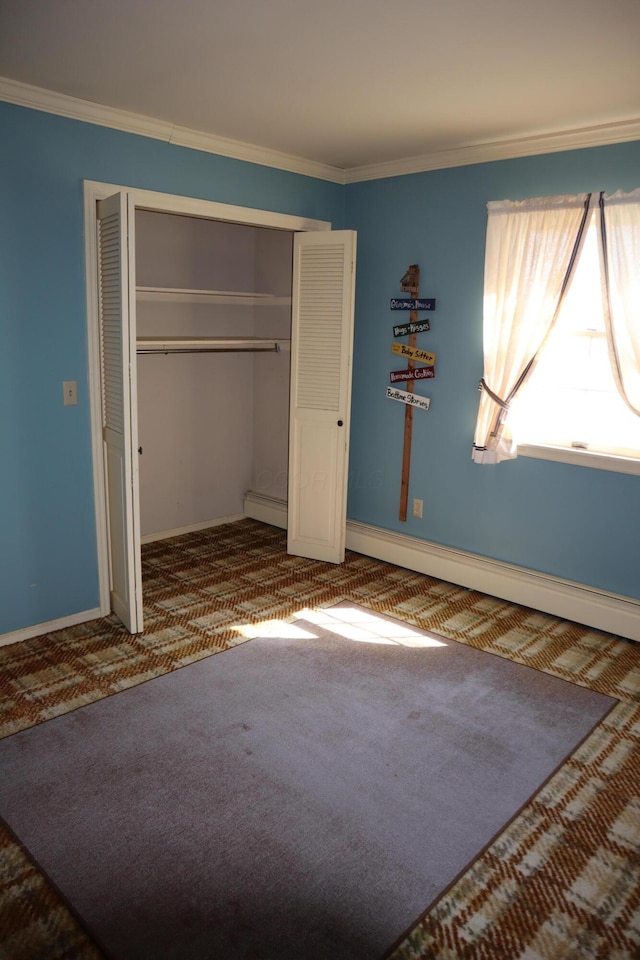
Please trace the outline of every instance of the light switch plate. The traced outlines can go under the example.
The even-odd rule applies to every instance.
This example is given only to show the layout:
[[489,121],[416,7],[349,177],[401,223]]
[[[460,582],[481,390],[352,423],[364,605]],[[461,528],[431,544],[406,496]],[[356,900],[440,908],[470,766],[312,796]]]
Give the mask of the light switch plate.
[[77,381],[63,381],[63,399],[64,405],[76,405],[78,401],[77,398]]

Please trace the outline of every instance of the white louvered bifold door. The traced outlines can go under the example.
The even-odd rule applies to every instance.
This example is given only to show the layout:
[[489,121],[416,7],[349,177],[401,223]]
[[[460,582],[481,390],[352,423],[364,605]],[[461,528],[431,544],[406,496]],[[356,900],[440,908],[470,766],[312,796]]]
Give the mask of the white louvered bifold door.
[[135,213],[132,200],[122,192],[98,203],[98,286],[103,398],[103,431],[109,524],[111,608],[132,634],[143,630],[141,558],[139,510],[135,326],[135,280],[133,230]]
[[297,233],[294,239],[289,476],[288,505],[288,553],[338,564],[344,560],[351,388],[356,234],[351,231]]

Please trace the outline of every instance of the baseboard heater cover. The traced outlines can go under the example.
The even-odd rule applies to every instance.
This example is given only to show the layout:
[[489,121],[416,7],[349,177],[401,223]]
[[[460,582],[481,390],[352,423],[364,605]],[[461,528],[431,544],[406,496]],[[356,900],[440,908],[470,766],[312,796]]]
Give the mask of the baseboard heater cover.
[[[348,520],[346,532],[347,549],[427,575],[600,630],[640,642],[640,601],[474,554],[356,521]],[[287,502],[249,491],[245,497],[245,516],[286,529],[287,523]]]

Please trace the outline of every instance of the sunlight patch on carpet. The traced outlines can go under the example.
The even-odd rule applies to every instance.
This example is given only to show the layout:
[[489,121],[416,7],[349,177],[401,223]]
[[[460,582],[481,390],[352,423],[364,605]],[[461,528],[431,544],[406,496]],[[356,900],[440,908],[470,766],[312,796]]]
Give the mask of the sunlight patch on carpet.
[[[446,642],[416,629],[401,621],[393,621],[357,605],[343,605],[326,608],[303,608],[294,614],[293,621],[303,620],[340,637],[356,642],[391,645],[399,645],[416,648],[435,648],[447,646]],[[298,623],[285,620],[272,619],[253,624],[234,624],[232,629],[245,639],[267,638],[272,637],[276,638],[317,639],[317,635],[300,627]]]

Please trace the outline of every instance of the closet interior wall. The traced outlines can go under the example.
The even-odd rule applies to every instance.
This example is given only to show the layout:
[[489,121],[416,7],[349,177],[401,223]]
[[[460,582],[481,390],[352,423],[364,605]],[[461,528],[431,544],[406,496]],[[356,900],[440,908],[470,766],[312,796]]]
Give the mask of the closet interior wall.
[[221,352],[139,355],[137,360],[141,530],[143,538],[240,515],[243,511],[243,497],[248,490],[287,499],[292,253],[293,236],[291,232],[138,209],[135,227],[137,287],[267,293],[277,297],[275,305],[215,302],[191,302],[185,297],[137,298],[137,337],[277,337],[279,352]]

